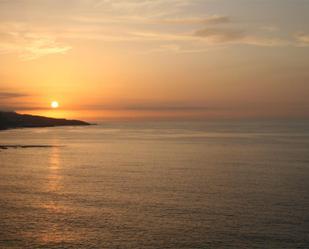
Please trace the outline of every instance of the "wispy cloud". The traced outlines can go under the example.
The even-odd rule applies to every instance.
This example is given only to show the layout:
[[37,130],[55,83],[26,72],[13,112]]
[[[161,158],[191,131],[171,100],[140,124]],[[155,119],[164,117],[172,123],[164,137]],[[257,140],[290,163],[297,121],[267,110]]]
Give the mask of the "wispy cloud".
[[309,33],[299,33],[296,36],[296,40],[301,44],[299,45],[305,46],[309,46]]
[[104,9],[110,11],[121,13],[134,14],[140,13],[140,14],[154,17],[155,16],[160,16],[169,15],[172,13],[178,13],[182,11],[186,7],[196,4],[194,1],[188,0],[168,0],[170,1],[162,0],[85,0],[84,3],[89,4],[97,9]]
[[190,25],[195,24],[214,25],[230,23],[231,21],[231,19],[227,16],[213,15],[211,16],[210,16],[202,18],[199,17],[195,18],[183,18],[165,19],[157,20],[158,23],[173,24],[184,25],[188,24]]
[[5,111],[10,111],[15,110],[16,105],[20,105],[20,104],[25,97],[26,99],[29,95],[26,93],[16,91],[12,91],[8,90],[0,89],[0,110]]
[[275,32],[280,30],[280,28],[274,25],[266,25],[268,26],[263,26],[259,28],[263,31],[271,32]]
[[259,46],[279,46],[286,45],[289,43],[282,39],[274,37],[265,36],[261,36],[249,34],[245,31],[236,29],[228,28],[204,28],[194,32],[195,36],[205,39],[208,43],[213,44],[243,44]]
[[210,107],[203,103],[195,103],[191,101],[174,101],[164,102],[160,101],[142,100],[137,101],[128,100],[124,101],[122,100],[123,104],[115,103],[108,103],[97,105],[84,106],[85,109],[100,110],[126,111],[139,111],[144,112],[142,111],[153,112],[167,112],[171,111],[180,112],[195,111],[197,112],[210,111],[222,109],[218,107]]
[[169,44],[165,45],[162,45],[157,48],[151,49],[147,51],[142,53],[143,54],[160,53],[169,52],[177,54],[194,53],[204,53],[209,51],[209,48],[198,47],[194,46],[196,47],[188,46],[190,47],[182,46],[181,46],[177,44]]
[[211,42],[212,43],[226,43],[231,42],[238,41],[244,38],[245,36],[244,32],[239,30],[231,29],[227,29],[209,28],[205,28],[195,31],[194,34],[195,36],[204,38]]
[[[31,60],[53,54],[64,54],[73,48],[76,40],[89,40],[107,42],[124,43],[130,44],[143,42],[146,46],[142,49],[153,52],[169,51],[174,52],[190,52],[205,51],[212,47],[220,45],[229,46],[240,44],[255,46],[274,46],[301,45],[306,46],[308,42],[308,34],[299,34],[296,38],[284,35],[280,37],[279,31],[280,27],[265,24],[256,26],[237,20],[237,16],[230,16],[223,13],[212,13],[207,12],[205,1],[175,0],[78,0],[65,1],[55,0],[37,1],[33,0],[22,0],[18,1],[1,1],[0,5],[13,13],[0,18],[0,53],[18,54],[22,60]],[[28,5],[30,1],[33,7],[28,10],[31,19],[25,18],[22,6]],[[16,15],[21,17],[16,20]],[[47,16],[41,15],[46,12]],[[205,11],[198,10],[203,8]],[[152,47],[155,43],[156,48]]]
[[1,100],[5,99],[5,100],[9,99],[13,99],[18,98],[25,97],[29,96],[27,94],[14,92],[0,91],[0,98]]
[[72,48],[70,46],[57,42],[53,36],[41,33],[33,33],[28,31],[30,28],[23,24],[19,23],[0,24],[0,38],[1,36],[0,45],[0,54],[18,54],[22,60],[31,60],[39,58],[47,55],[56,54],[63,54]]

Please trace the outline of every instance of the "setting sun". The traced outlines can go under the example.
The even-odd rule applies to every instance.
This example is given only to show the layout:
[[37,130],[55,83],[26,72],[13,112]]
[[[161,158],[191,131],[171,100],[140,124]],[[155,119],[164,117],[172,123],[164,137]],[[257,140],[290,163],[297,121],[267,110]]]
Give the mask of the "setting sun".
[[52,101],[51,104],[51,108],[55,109],[59,107],[59,103],[56,101]]

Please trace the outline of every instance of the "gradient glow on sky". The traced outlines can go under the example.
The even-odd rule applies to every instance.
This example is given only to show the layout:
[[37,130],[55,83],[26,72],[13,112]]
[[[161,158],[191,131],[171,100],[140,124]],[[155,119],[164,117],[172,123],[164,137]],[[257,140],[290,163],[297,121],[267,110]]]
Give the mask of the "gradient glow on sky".
[[[207,118],[300,118],[309,117],[309,0],[124,0],[0,0],[0,109],[58,117],[81,118],[92,120],[101,120],[113,118]],[[50,105],[51,101],[59,101],[60,109],[51,110]]]

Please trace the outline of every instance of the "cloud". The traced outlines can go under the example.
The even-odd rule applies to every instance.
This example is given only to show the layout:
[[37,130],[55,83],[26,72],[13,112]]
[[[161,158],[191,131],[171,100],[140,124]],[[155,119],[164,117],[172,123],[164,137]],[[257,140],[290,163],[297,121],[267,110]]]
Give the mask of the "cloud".
[[231,29],[227,29],[209,28],[204,28],[194,32],[194,34],[195,36],[204,38],[214,43],[224,43],[236,41],[241,40],[245,35],[243,31]]
[[20,105],[18,103],[25,98],[29,96],[28,94],[20,92],[11,91],[5,90],[1,90],[0,88],[0,110],[9,111],[10,111],[14,110],[16,105]]
[[226,16],[215,15],[208,17],[202,19],[201,22],[203,24],[224,24],[229,23],[231,22],[230,17]]
[[1,36],[0,45],[0,54],[16,54],[23,60],[31,60],[39,58],[47,55],[54,54],[64,54],[72,48],[55,41],[55,38],[51,35],[31,32],[29,27],[24,24],[20,23],[8,23],[0,25],[0,38]]
[[248,35],[247,35],[240,41],[239,42],[239,43],[244,44],[255,46],[268,47],[280,47],[292,45],[292,44],[290,41],[275,37],[260,36]]
[[[140,12],[145,15],[157,15],[155,16],[166,14],[174,13],[180,11],[189,6],[195,4],[194,1],[188,0],[168,0],[170,1],[162,0],[85,0],[84,3],[89,4],[96,8],[103,9],[108,9],[117,12],[133,13]],[[173,8],[169,7],[173,6]]]
[[169,52],[177,54],[194,53],[204,53],[209,51],[209,48],[207,48],[201,47],[203,48],[195,47],[189,47],[181,46],[177,44],[169,44],[165,45],[162,45],[157,48],[151,49],[145,52],[142,52],[142,54],[146,54],[159,53]]
[[194,105],[187,104],[171,103],[153,103],[147,104],[149,103],[140,103],[138,104],[133,104],[120,107],[118,107],[119,110],[138,111],[161,111],[159,112],[166,111],[207,111],[212,109],[206,106]]
[[[8,13],[0,17],[0,54],[16,54],[23,60],[31,60],[53,54],[64,54],[71,50],[76,41],[96,41],[114,43],[113,46],[118,46],[118,43],[124,43],[131,47],[139,53],[150,53],[166,51],[174,53],[188,53],[203,52],[218,45],[230,46],[240,44],[270,47],[292,45],[305,47],[308,43],[308,35],[302,34],[298,35],[296,40],[292,38],[280,38],[276,31],[280,28],[262,23],[257,25],[250,23],[234,22],[231,17],[223,13],[209,13],[205,1],[179,0],[71,0],[64,1],[58,0],[46,0],[43,5],[42,1],[28,0],[19,0],[17,1],[0,1],[1,11]],[[23,6],[32,6],[27,9],[27,16],[23,10]],[[134,43],[146,45],[137,47]],[[31,15],[31,19],[24,17]]]
[[269,26],[264,26],[260,27],[261,30],[269,32],[275,32],[280,30],[280,28],[276,26],[272,25],[267,25]]
[[194,36],[196,36],[205,39],[208,43],[213,44],[243,44],[259,46],[278,46],[287,45],[287,42],[275,37],[263,36],[252,35],[242,30],[235,29],[229,28],[204,28],[194,32]]
[[231,19],[227,16],[226,16],[215,15],[211,16],[203,18],[186,18],[168,19],[164,19],[158,20],[159,23],[174,24],[178,24],[183,25],[190,24],[188,25],[196,24],[213,25],[230,23]]
[[299,43],[304,46],[308,46],[309,44],[309,33],[300,33],[296,35],[296,38]]
[[171,101],[165,102],[153,100],[119,100],[118,103],[104,103],[97,105],[83,106],[86,110],[90,109],[95,110],[101,110],[124,111],[136,111],[145,112],[143,111],[152,112],[170,112],[168,111],[181,112],[194,111],[199,112],[216,110],[220,108],[207,106],[205,103],[200,103],[189,101]]
[[1,92],[0,90],[0,98],[1,100],[6,99],[12,99],[16,98],[27,97],[28,95],[23,93],[9,92]]

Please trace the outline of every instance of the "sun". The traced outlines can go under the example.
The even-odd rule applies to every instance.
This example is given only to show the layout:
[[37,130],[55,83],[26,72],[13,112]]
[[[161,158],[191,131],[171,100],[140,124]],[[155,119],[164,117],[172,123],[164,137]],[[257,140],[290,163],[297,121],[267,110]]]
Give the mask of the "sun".
[[59,103],[56,101],[52,101],[51,104],[51,108],[55,109],[59,107]]

